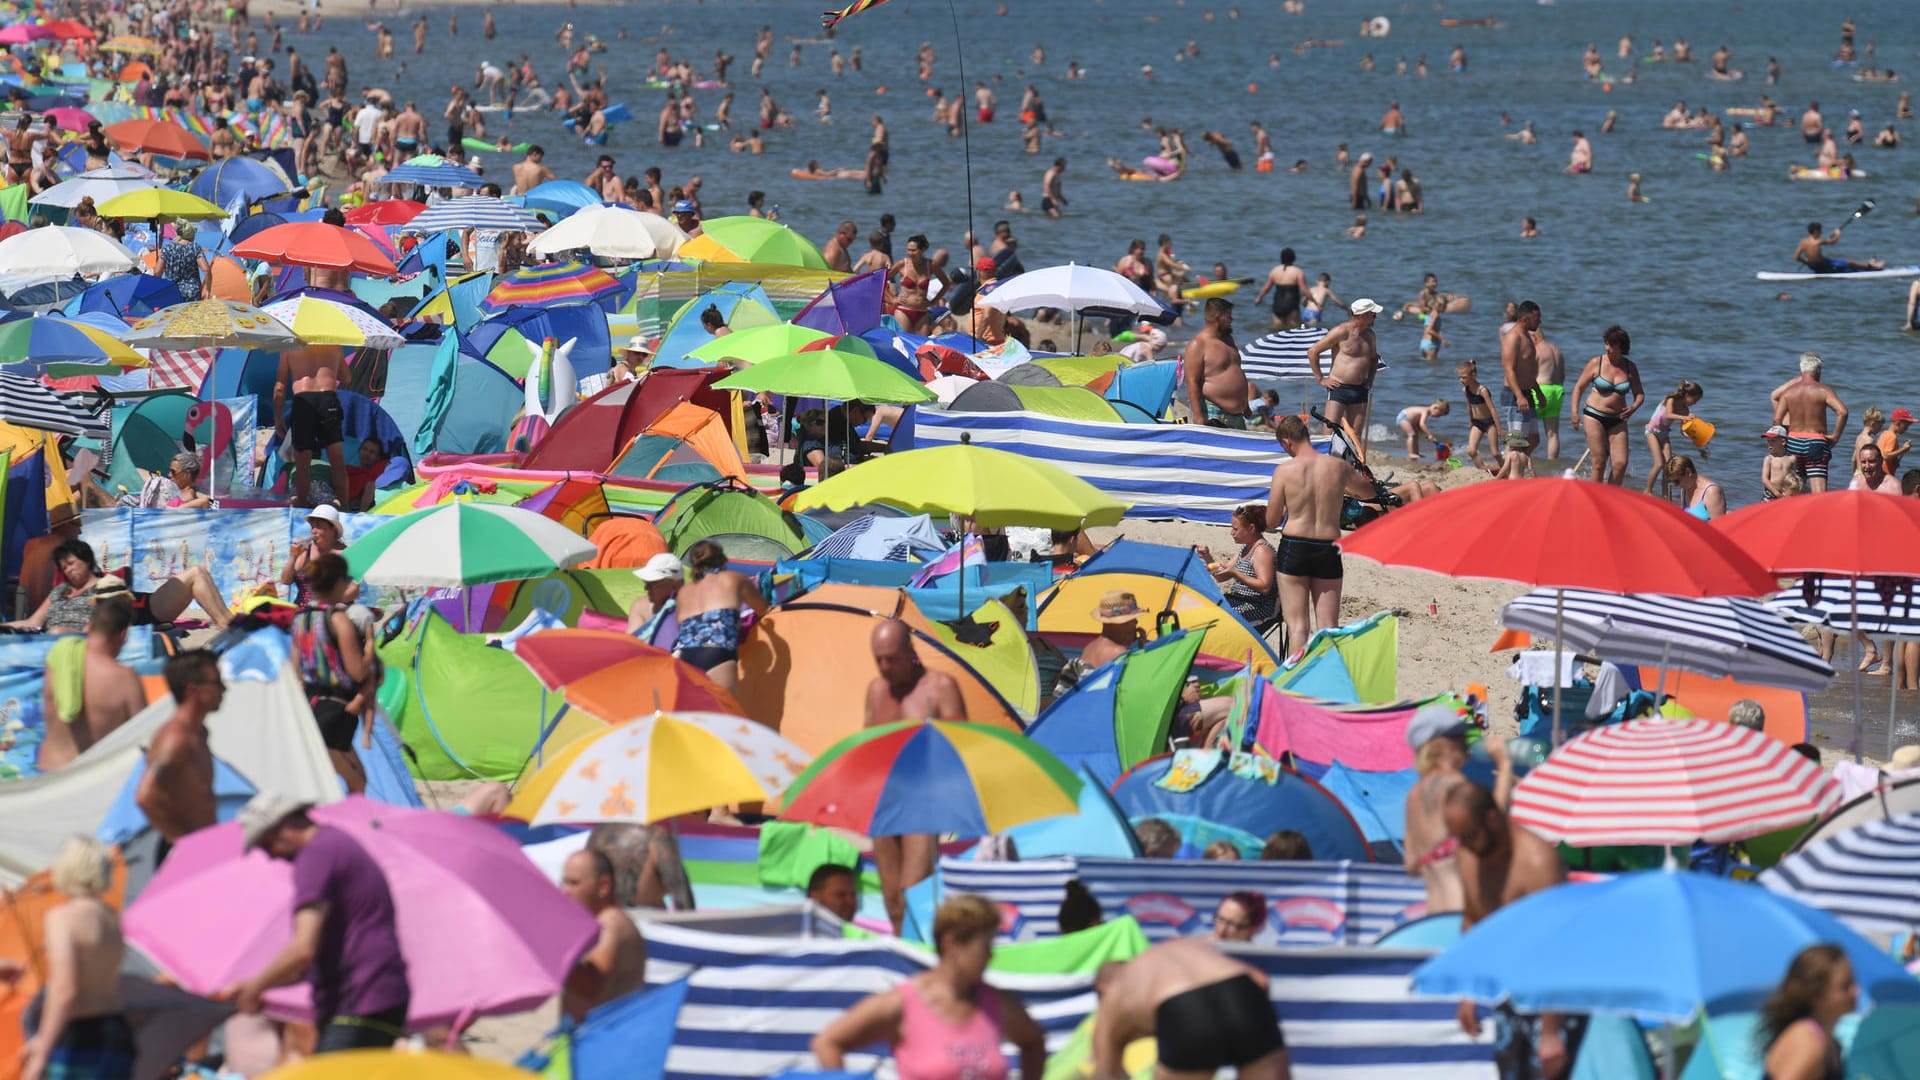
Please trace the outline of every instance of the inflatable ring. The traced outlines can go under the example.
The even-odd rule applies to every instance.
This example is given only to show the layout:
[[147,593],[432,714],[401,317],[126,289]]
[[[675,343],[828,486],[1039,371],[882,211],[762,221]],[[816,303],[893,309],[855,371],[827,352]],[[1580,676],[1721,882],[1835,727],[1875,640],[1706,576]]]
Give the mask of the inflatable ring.
[[1373,37],[1384,37],[1389,35],[1391,27],[1390,20],[1384,16],[1377,16],[1370,21],[1369,28]]
[[1170,176],[1180,171],[1180,165],[1173,160],[1155,155],[1151,155],[1143,158],[1143,165],[1145,169],[1161,176]]

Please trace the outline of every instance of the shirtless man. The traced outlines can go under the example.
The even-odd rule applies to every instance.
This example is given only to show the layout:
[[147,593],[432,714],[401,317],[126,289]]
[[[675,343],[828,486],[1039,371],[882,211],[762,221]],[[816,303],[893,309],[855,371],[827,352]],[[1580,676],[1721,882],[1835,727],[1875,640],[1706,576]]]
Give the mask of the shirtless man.
[[[1809,494],[1827,491],[1829,462],[1834,448],[1844,436],[1849,411],[1833,390],[1821,381],[1823,362],[1818,353],[1806,352],[1800,356],[1798,376],[1775,389],[1770,396],[1773,407],[1773,423],[1788,427],[1787,448],[1805,477]],[[1828,433],[1827,422],[1829,409],[1835,417],[1834,429]]]
[[[1443,812],[1446,797],[1455,787],[1468,782],[1461,771],[1468,758],[1466,721],[1451,706],[1431,705],[1417,711],[1407,727],[1407,740],[1414,753],[1419,778],[1405,799],[1406,835],[1404,865],[1409,876],[1421,876],[1426,890],[1426,913],[1433,914],[1460,911],[1464,906],[1464,893],[1455,856],[1458,845],[1448,834]],[[1503,809],[1509,804],[1514,778],[1504,739],[1489,738],[1485,744],[1497,770],[1495,798]]]
[[1388,134],[1404,134],[1405,123],[1403,114],[1397,101],[1393,101],[1381,118],[1380,125],[1382,132]]
[[[1554,847],[1524,827],[1514,826],[1487,789],[1471,782],[1455,785],[1446,796],[1443,814],[1448,834],[1458,843],[1456,858],[1463,891],[1462,934],[1497,910],[1526,896],[1565,883],[1566,871]],[[1567,1017],[1549,1013],[1537,1016],[1537,1034],[1519,1029],[1501,1055],[1516,1054],[1517,1063],[1501,1062],[1503,1075],[1534,1076],[1527,1058],[1538,1057],[1541,1074],[1550,1079],[1564,1075],[1577,1049],[1578,1032],[1565,1031]],[[1478,1036],[1481,1027],[1473,1001],[1462,1001],[1457,1012],[1460,1025],[1469,1036]],[[1523,1029],[1532,1026],[1526,1019],[1502,1009],[1506,1022]]]
[[1368,192],[1368,174],[1373,158],[1372,153],[1363,153],[1354,163],[1349,173],[1350,208],[1354,210],[1367,210],[1371,204]]
[[1506,431],[1525,434],[1529,441],[1527,453],[1531,454],[1539,447],[1538,413],[1546,401],[1539,384],[1540,367],[1534,335],[1540,329],[1542,313],[1537,303],[1527,300],[1517,304],[1515,321],[1501,339],[1501,361],[1503,369],[1504,386],[1501,396],[1501,421]]
[[563,864],[561,888],[599,921],[600,931],[597,941],[577,963],[566,979],[561,1003],[564,1014],[577,1022],[595,1007],[624,996],[644,986],[646,945],[634,922],[615,900],[615,872],[612,862],[604,852],[589,848],[574,852]]
[[1582,174],[1592,172],[1593,153],[1591,144],[1581,131],[1575,131],[1572,136],[1573,142],[1568,165],[1564,172],[1571,174]]
[[[1379,357],[1373,325],[1382,305],[1368,298],[1359,298],[1350,305],[1350,317],[1308,348],[1307,355],[1315,380],[1328,390],[1326,416],[1331,425],[1339,425],[1345,418],[1357,437],[1364,442],[1368,417],[1370,396],[1379,367]],[[1323,374],[1321,355],[1329,350],[1333,352],[1329,370]]]
[[1189,343],[1183,358],[1189,405],[1193,422],[1245,431],[1252,423],[1248,385],[1232,335],[1233,305],[1222,297],[1206,299],[1203,310],[1205,325]]
[[544,149],[538,145],[532,145],[528,150],[522,162],[515,164],[512,168],[514,183],[511,195],[523,195],[542,184],[557,178],[551,169],[544,165]]
[[1558,347],[1549,342],[1537,328],[1530,332],[1537,360],[1538,382],[1542,395],[1542,403],[1537,412],[1544,438],[1545,457],[1549,460],[1559,459],[1560,453],[1560,419],[1563,412],[1564,387],[1564,359]]
[[1204,940],[1178,938],[1155,945],[1128,961],[1103,965],[1096,978],[1097,1007],[1092,1034],[1091,1056],[1095,1080],[1121,1080],[1128,1075],[1122,1063],[1126,1046],[1139,1038],[1154,1037],[1158,1045],[1157,1080],[1208,1080],[1221,1068],[1232,1066],[1241,1080],[1287,1080],[1291,1076],[1289,1056],[1263,973],[1224,954]]
[[[869,642],[879,674],[871,681],[866,694],[864,726],[870,728],[907,720],[965,721],[968,713],[958,684],[949,674],[925,669],[917,654],[909,627],[899,620],[886,620],[874,628]],[[874,836],[871,850],[881,882],[884,906],[897,935],[905,916],[904,891],[934,873],[938,838],[932,835]]]
[[96,600],[85,643],[83,692],[77,716],[66,717],[53,690],[54,678],[45,679],[43,690],[43,715],[49,718],[37,756],[37,766],[43,774],[64,767],[147,705],[143,683],[133,670],[116,659],[124,645],[134,616],[130,596],[109,596]]
[[1061,217],[1061,211],[1068,205],[1068,201],[1064,195],[1062,183],[1063,174],[1067,166],[1067,161],[1064,157],[1054,159],[1051,167],[1044,172],[1042,182],[1041,210],[1049,217],[1056,218]]
[[1321,453],[1312,446],[1304,421],[1290,414],[1274,421],[1275,437],[1289,457],[1274,469],[1270,487],[1266,521],[1282,529],[1276,565],[1283,621],[1287,631],[1287,648],[1295,653],[1302,651],[1316,629],[1338,627],[1343,569],[1338,547],[1344,495],[1370,501],[1378,494],[1345,460]]
[[136,804],[162,838],[162,860],[171,846],[190,833],[216,823],[216,802],[213,790],[214,769],[206,725],[206,718],[221,707],[225,689],[214,654],[201,648],[178,653],[165,666],[165,679],[176,704],[172,715],[156,734],[147,751],[146,768],[136,791]]
[[1302,324],[1302,302],[1308,283],[1303,271],[1295,265],[1295,251],[1289,247],[1281,251],[1279,264],[1271,270],[1255,298],[1256,306],[1264,301],[1269,290],[1275,294],[1272,302],[1273,330],[1288,330]]
[[414,101],[408,101],[403,110],[393,119],[391,127],[397,157],[403,162],[418,154],[426,140],[427,126],[426,118],[418,110]]
[[275,433],[277,438],[287,438],[289,425],[294,455],[292,499],[295,506],[312,506],[310,468],[316,450],[326,453],[335,489],[344,495],[347,470],[343,447],[343,411],[337,392],[340,384],[339,371],[345,359],[339,346],[320,345],[285,351],[281,355],[274,391]]
[[850,273],[852,266],[848,248],[858,236],[857,225],[849,219],[841,222],[833,236],[821,247],[821,253],[829,269],[842,273]]
[[1870,259],[1857,263],[1843,259],[1833,259],[1824,255],[1824,247],[1838,243],[1842,234],[1842,228],[1837,228],[1829,235],[1824,236],[1820,222],[1811,222],[1807,228],[1807,235],[1800,240],[1794,252],[1794,260],[1816,274],[1846,273],[1884,268],[1884,260]]
[[[69,838],[54,861],[51,872],[53,886],[66,900],[46,911],[42,921],[43,940],[34,958],[46,973],[47,993],[39,1003],[43,1010],[34,1036],[20,1049],[20,1076],[40,1080],[45,1077],[114,1074],[110,1066],[96,1072],[90,1065],[114,1060],[105,1049],[133,1036],[120,993],[120,972],[125,952],[118,913],[101,898],[113,881],[111,858],[105,846],[92,837]],[[0,960],[0,987],[10,984],[26,972],[9,960]]]
[[1817,102],[1812,102],[1800,118],[1800,130],[1804,141],[1810,145],[1817,145],[1822,141],[1826,133],[1826,127]]

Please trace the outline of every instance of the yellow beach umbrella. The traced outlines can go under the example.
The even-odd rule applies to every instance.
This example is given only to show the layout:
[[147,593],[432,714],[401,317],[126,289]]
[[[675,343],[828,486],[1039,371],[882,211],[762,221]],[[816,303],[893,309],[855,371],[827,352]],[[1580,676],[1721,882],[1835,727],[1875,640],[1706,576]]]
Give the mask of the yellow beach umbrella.
[[305,343],[383,350],[396,348],[405,343],[405,338],[382,320],[356,307],[315,296],[300,296],[266,305],[261,310],[287,326]]
[[227,212],[211,202],[191,193],[170,188],[156,187],[127,192],[109,199],[98,207],[100,217],[147,220],[165,218],[180,220],[214,220],[228,217]]
[[859,464],[800,493],[792,507],[797,511],[820,508],[838,511],[879,502],[912,513],[971,515],[979,527],[1018,525],[1066,530],[1119,523],[1128,505],[1049,462],[1014,453],[962,443],[885,455]]
[[398,1049],[360,1049],[310,1057],[263,1074],[262,1080],[530,1080],[538,1075],[498,1062],[462,1054]]

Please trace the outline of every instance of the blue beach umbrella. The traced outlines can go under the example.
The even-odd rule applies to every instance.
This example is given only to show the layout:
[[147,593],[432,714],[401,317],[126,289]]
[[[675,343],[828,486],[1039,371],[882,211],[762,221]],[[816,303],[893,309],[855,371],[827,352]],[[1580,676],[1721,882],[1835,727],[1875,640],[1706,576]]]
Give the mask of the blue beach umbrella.
[[574,181],[555,180],[540,184],[527,192],[522,198],[523,203],[530,209],[551,211],[563,217],[582,207],[602,205],[600,194],[585,185]]
[[177,285],[168,279],[146,274],[126,274],[110,278],[90,287],[66,308],[70,316],[94,312],[104,312],[132,321],[165,307],[184,302]]

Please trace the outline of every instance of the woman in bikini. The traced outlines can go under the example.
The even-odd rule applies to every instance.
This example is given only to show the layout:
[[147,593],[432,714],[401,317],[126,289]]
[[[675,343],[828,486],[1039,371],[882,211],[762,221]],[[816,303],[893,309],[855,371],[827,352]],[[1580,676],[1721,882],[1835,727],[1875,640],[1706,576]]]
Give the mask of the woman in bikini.
[[676,593],[678,627],[672,651],[676,657],[705,672],[717,683],[730,692],[738,685],[738,661],[741,632],[740,608],[745,605],[757,614],[765,612],[769,604],[750,577],[728,569],[725,551],[717,544],[704,540],[689,547],[683,563],[693,578]]
[[929,333],[931,323],[929,286],[937,280],[943,292],[949,283],[944,272],[933,267],[926,257],[928,242],[926,236],[917,234],[909,238],[906,245],[906,257],[892,264],[891,274],[897,278],[895,316],[903,333],[923,335]]
[[1628,418],[1644,404],[1645,396],[1637,366],[1629,358],[1630,336],[1616,324],[1603,333],[1604,352],[1587,363],[1576,384],[1573,397],[1581,402],[1581,423],[1587,439],[1592,462],[1591,477],[1594,481],[1622,485],[1627,471],[1629,454]]
[[1725,494],[1719,484],[1701,475],[1690,458],[1684,455],[1676,455],[1668,459],[1663,471],[1669,483],[1680,497],[1680,505],[1689,514],[1705,523],[1726,514]]

